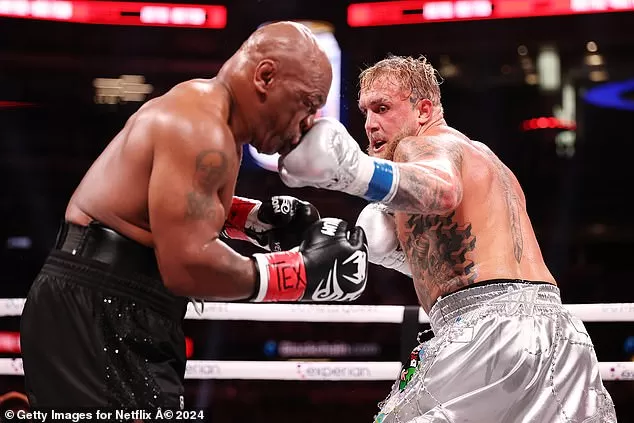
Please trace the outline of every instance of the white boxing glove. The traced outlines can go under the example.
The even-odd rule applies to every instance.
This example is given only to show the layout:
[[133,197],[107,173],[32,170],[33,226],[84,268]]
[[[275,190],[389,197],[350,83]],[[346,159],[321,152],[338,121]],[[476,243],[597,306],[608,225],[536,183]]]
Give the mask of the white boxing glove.
[[379,203],[370,203],[362,210],[357,219],[356,226],[360,226],[365,232],[368,243],[368,258],[369,262],[388,268],[396,270],[410,277],[412,276],[410,267],[404,252],[401,247],[397,237],[396,224],[393,211],[389,209],[386,205]]
[[288,154],[280,158],[278,165],[281,179],[288,187],[300,187],[309,186],[344,192],[373,201],[389,202],[394,196],[398,187],[399,177],[398,167],[393,162],[381,159],[373,158],[362,152],[360,146],[350,135],[340,122],[330,117],[316,119],[313,126],[302,138],[298,146]]

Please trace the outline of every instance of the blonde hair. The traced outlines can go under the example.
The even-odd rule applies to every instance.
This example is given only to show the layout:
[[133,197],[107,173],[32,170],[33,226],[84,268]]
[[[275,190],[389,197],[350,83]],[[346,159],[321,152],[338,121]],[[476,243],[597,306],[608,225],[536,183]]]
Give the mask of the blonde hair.
[[425,57],[421,55],[417,58],[391,55],[362,71],[359,77],[361,91],[365,90],[371,87],[374,82],[387,77],[392,82],[398,85],[407,95],[414,104],[421,99],[429,99],[435,107],[441,108],[441,95],[439,86],[442,81],[439,81],[439,75],[435,68],[431,65]]

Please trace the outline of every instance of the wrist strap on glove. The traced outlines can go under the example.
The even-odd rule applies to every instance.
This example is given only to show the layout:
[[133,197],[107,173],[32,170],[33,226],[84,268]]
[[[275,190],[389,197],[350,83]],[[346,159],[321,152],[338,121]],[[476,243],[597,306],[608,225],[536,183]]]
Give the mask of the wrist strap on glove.
[[394,198],[399,184],[399,170],[396,164],[386,160],[373,158],[366,155],[361,154],[356,181],[352,183],[358,187],[359,192],[354,194],[360,195],[367,200],[375,202],[389,202]]
[[259,286],[253,297],[250,301],[255,302],[298,301],[303,298],[306,288],[306,271],[303,258],[301,252],[297,251],[284,251],[265,254],[253,254],[259,273]]

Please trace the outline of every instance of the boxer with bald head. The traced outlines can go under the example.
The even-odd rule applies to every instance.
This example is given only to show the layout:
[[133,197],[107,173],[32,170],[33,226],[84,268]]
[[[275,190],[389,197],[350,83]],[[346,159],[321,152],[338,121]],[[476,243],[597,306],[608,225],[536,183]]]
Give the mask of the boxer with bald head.
[[[185,346],[182,323],[189,299],[266,302],[281,301],[350,301],[361,295],[366,283],[367,247],[363,232],[338,219],[321,218],[315,206],[292,197],[276,196],[264,201],[235,197],[234,192],[244,144],[251,143],[260,153],[286,153],[299,143],[302,133],[311,127],[317,110],[325,104],[332,78],[331,64],[309,29],[296,23],[282,22],[259,28],[222,67],[215,79],[186,81],[140,107],[92,165],[70,199],[56,243],[28,295],[21,322],[21,341],[27,390],[32,407],[96,406],[103,407],[183,407],[185,360]],[[248,258],[231,249],[221,237],[250,241],[268,251]],[[320,282],[336,271],[341,283],[325,286]],[[337,266],[337,261],[352,261],[356,266]]]
[[420,304],[429,316],[434,337],[417,346],[376,417],[376,423],[507,422],[616,422],[613,403],[601,380],[596,354],[583,323],[562,306],[559,289],[543,258],[527,211],[524,193],[512,171],[484,144],[473,140],[446,124],[436,71],[425,58],[391,56],[361,72],[359,107],[365,118],[365,129],[370,145],[366,156],[341,123],[328,118],[317,120],[297,148],[282,158],[280,166],[282,180],[289,186],[312,186],[345,192],[371,201],[356,220],[368,236],[370,261],[411,276]]

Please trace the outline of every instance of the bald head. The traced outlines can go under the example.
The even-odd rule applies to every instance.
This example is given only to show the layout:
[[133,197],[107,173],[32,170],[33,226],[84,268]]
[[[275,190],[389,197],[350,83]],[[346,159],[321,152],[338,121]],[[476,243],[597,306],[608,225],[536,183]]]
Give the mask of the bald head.
[[304,50],[305,54],[311,52],[319,48],[317,41],[310,29],[304,25],[297,23],[288,21],[284,21],[266,25],[256,30],[241,47],[250,53],[263,52],[274,52],[278,49],[284,49],[289,48],[295,50]]
[[309,28],[303,24],[287,21],[283,21],[264,26],[255,31],[242,46],[240,50],[246,57],[249,62],[256,64],[264,60],[271,60],[275,62],[282,77],[298,79],[302,82],[321,88],[327,85],[326,93],[329,89],[332,77],[332,71],[330,63],[326,54]]
[[299,23],[286,21],[266,25],[255,31],[242,45],[238,51],[223,67],[219,75],[231,88],[234,102],[248,121],[253,133],[253,144],[261,151],[267,152],[287,151],[292,143],[297,141],[304,130],[311,126],[317,111],[325,105],[332,81],[332,67],[326,54],[319,44],[316,37],[308,27]]
[[323,53],[320,48],[315,37],[308,27],[298,23],[286,21],[269,24],[260,28],[253,33],[242,46],[241,50],[250,55],[265,55],[263,56],[277,55],[288,51],[308,55]]

